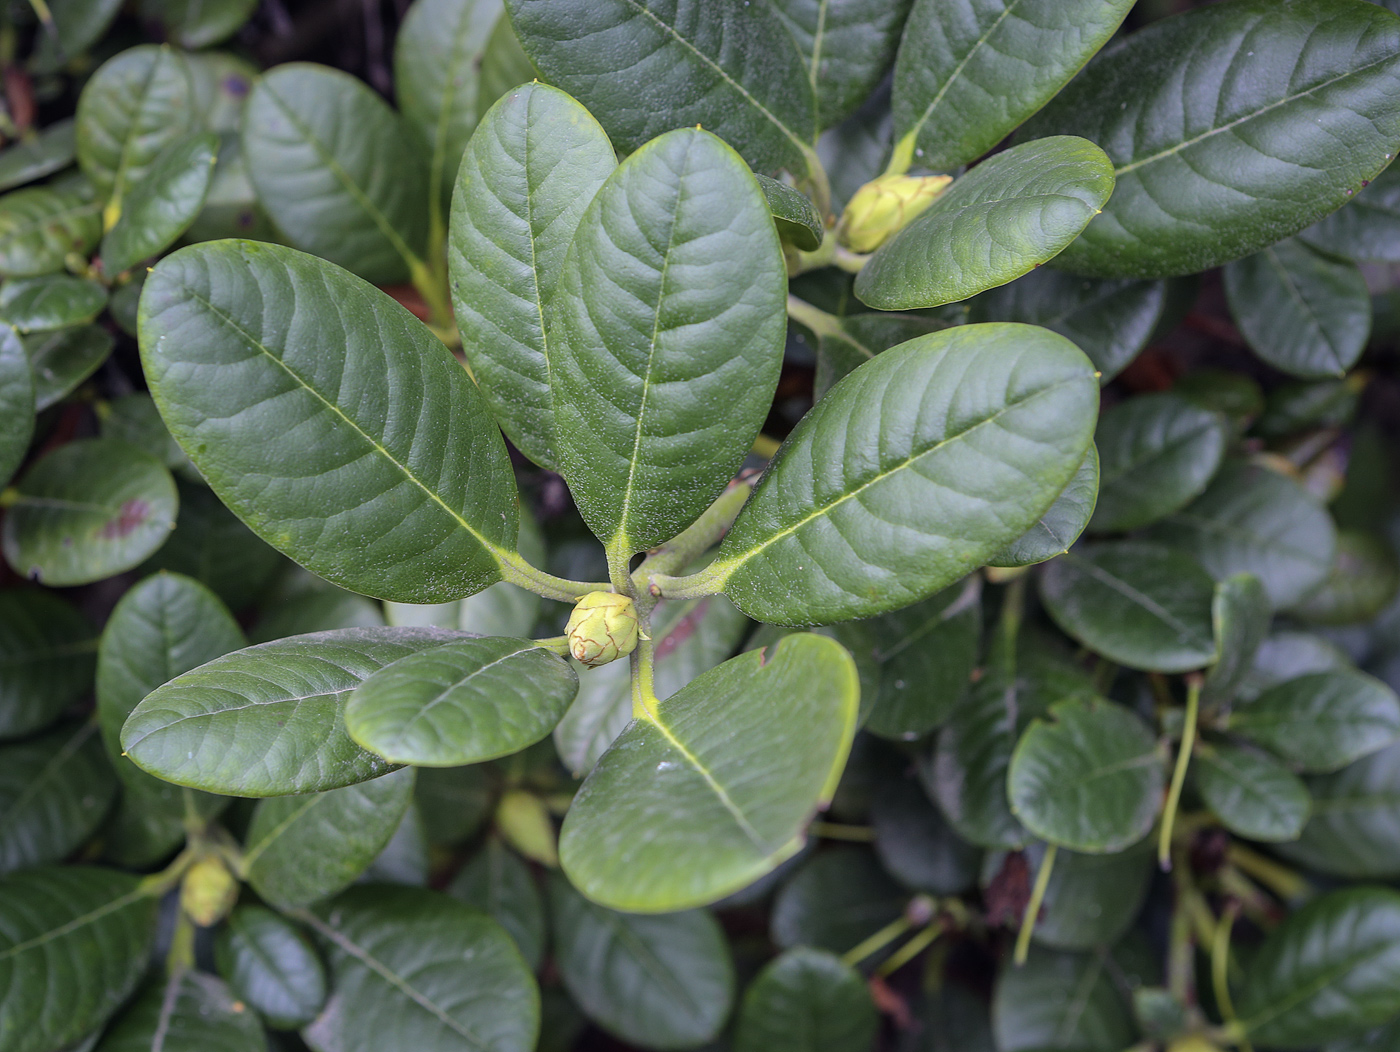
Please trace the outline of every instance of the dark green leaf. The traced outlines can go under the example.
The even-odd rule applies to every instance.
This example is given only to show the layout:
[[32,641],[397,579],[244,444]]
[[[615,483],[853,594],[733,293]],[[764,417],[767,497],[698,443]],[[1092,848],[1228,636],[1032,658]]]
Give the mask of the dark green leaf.
[[426,834],[431,842],[441,844],[457,844],[474,834],[488,818],[495,803],[498,790],[498,777],[491,764],[458,768],[425,768],[418,771],[414,802],[423,820]]
[[1345,205],[1302,232],[1299,238],[1316,248],[1331,254],[1355,260],[1400,261],[1400,169],[1389,167]]
[[1268,689],[1250,702],[1236,705],[1229,718],[1228,730],[1268,749],[1299,770],[1320,773],[1337,770],[1400,739],[1400,699],[1384,682],[1357,671],[1331,671],[1306,674]]
[[478,112],[481,117],[497,101],[510,90],[538,79],[538,72],[523,49],[507,15],[503,13],[498,19],[486,46],[478,74],[479,82],[477,90]]
[[893,313],[863,313],[839,317],[839,331],[824,331],[818,335],[816,376],[814,382],[815,397],[820,399],[842,378],[879,353],[906,341],[948,327],[936,320],[920,315]]
[[804,947],[789,949],[767,965],[747,988],[739,1014],[734,1042],[735,1052],[868,1052],[876,1036],[879,1016],[862,976],[830,952]]
[[[1037,944],[1061,950],[1089,950],[1115,944],[1134,923],[1147,896],[1154,869],[1154,846],[1148,838],[1122,852],[1110,854],[1083,854],[1061,849],[1057,854],[1033,935]],[[1046,846],[1037,840],[1027,846],[1024,856],[1028,877],[1039,870]],[[1011,926],[1018,926],[1022,918],[1018,915],[1009,918]]]
[[343,628],[378,627],[386,624],[381,603],[331,585],[323,588],[270,602],[265,606],[250,638],[250,642],[264,642],[295,635]]
[[82,614],[53,593],[37,590],[7,590],[0,593],[0,738],[22,737],[55,722],[65,708],[91,689],[97,648],[96,631]]
[[847,952],[888,923],[899,917],[910,897],[908,892],[895,883],[868,849],[847,846],[817,853],[778,892],[770,918],[772,941],[783,949],[804,944],[839,953]]
[[120,440],[136,446],[159,460],[171,471],[183,468],[187,473],[193,471],[188,459],[168,431],[152,399],[143,392],[134,392],[97,405],[97,410],[102,437]]
[[1327,577],[1321,585],[1292,606],[1292,612],[1307,620],[1326,625],[1347,625],[1366,621],[1374,617],[1392,601],[1400,587],[1400,561],[1393,547],[1382,536],[1359,530],[1343,530],[1338,533],[1336,551]]
[[1114,984],[1115,962],[1106,953],[1068,953],[1034,948],[1023,967],[1003,967],[993,994],[992,1021],[998,1052],[1047,1052],[1060,1049],[1078,1052],[1120,1052],[1133,1043],[1137,1036],[1129,1005]]
[[101,203],[81,188],[61,189],[45,186],[16,191],[0,199],[0,275],[13,278],[44,275],[62,270],[70,253],[84,258],[98,242],[102,234]]
[[221,979],[209,974],[180,967],[162,981],[151,983],[118,1018],[96,1047],[96,1052],[266,1052],[266,1040],[257,1017],[239,1001]]
[[538,971],[544,952],[545,920],[542,897],[528,866],[495,837],[491,837],[473,859],[461,869],[446,890],[448,894],[488,914],[502,926],[512,938],[528,966]]
[[1240,685],[1239,694],[1247,700],[1256,697],[1266,689],[1310,672],[1351,669],[1353,663],[1335,644],[1318,636],[1295,630],[1276,631],[1264,640],[1255,653],[1252,666]]
[[871,820],[875,833],[875,849],[886,869],[902,883],[911,889],[939,895],[957,894],[968,890],[975,882],[981,852],[956,836],[917,781],[907,776],[893,776],[880,784],[872,804]]
[[59,861],[76,849],[94,832],[115,797],[116,782],[92,723],[76,728],[66,727],[29,742],[0,746],[0,873]]
[[183,47],[192,50],[207,47],[220,42],[233,35],[251,18],[257,7],[257,0],[144,0],[143,9],[159,20],[169,38]]
[[1333,774],[1308,778],[1305,783],[1313,799],[1312,813],[1298,841],[1279,845],[1278,851],[1292,861],[1320,872],[1352,879],[1391,879],[1400,875],[1400,746],[1392,746],[1370,755]]
[[22,342],[12,330],[0,330],[0,488],[7,484],[25,457],[34,428],[35,400],[35,378],[28,355]]
[[98,282],[69,275],[46,275],[46,276],[8,281],[0,289],[0,319],[24,333],[55,330],[89,322],[106,306],[107,292]]
[[1212,606],[1212,616],[1217,656],[1205,680],[1202,696],[1207,706],[1231,701],[1240,686],[1249,675],[1258,650],[1267,635],[1272,619],[1272,609],[1262,585],[1251,573],[1235,574],[1216,585]]
[[1000,567],[1017,567],[1043,562],[1066,553],[1087,527],[1096,505],[1099,488],[1100,459],[1096,447],[1091,445],[1078,471],[1054,502],[1033,526],[1009,545],[988,559],[988,565]]
[[99,325],[87,324],[29,336],[23,342],[31,361],[35,385],[35,408],[40,411],[62,400],[97,370],[112,352],[116,342],[111,333]]
[[1233,833],[1253,840],[1271,842],[1296,840],[1308,819],[1311,802],[1307,788],[1300,779],[1274,760],[1257,752],[1230,746],[1209,746],[1197,750],[1191,770],[1198,790],[1204,802]]
[[1270,439],[1284,438],[1311,428],[1346,426],[1354,419],[1360,402],[1361,388],[1354,377],[1312,381],[1299,381],[1280,385],[1268,393],[1263,413],[1252,430],[1259,436]]
[[38,72],[49,73],[56,71],[69,60],[77,58],[103,37],[122,5],[120,0],[54,0],[48,6],[53,18],[54,33],[42,32],[37,34],[35,53],[32,60]]
[[804,251],[812,251],[819,247],[825,235],[825,225],[819,212],[806,195],[788,185],[760,174],[757,179],[767,201],[778,232],[782,240]]
[[245,905],[235,909],[219,932],[215,950],[218,970],[234,992],[276,1029],[289,1029],[304,1026],[315,1018],[326,998],[326,979],[324,967],[307,939],[300,930],[270,910],[259,906]]
[[201,133],[176,142],[158,154],[146,177],[130,191],[123,206],[120,218],[102,240],[102,262],[105,273],[114,276],[167,249],[192,223],[203,206],[212,180],[219,143],[218,137],[210,133]]
[[[29,137],[23,137],[0,152],[0,190],[8,190],[61,170],[71,164],[76,156],[75,121],[72,117],[51,123]],[[62,6],[62,0],[56,0],[51,9]]]

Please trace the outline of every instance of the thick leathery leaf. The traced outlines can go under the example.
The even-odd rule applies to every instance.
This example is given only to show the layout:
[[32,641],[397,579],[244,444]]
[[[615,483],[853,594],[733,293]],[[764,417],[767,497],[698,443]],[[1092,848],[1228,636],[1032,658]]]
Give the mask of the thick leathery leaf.
[[183,139],[166,148],[157,156],[145,178],[131,188],[123,205],[121,216],[103,239],[102,260],[105,273],[113,277],[168,248],[190,225],[202,209],[212,181],[219,144],[218,136],[206,132]]
[[1308,790],[1301,780],[1276,761],[1261,753],[1232,746],[1213,746],[1197,750],[1191,771],[1201,798],[1231,832],[1251,840],[1273,842],[1296,840],[1308,820],[1311,802]]
[[774,7],[800,48],[816,103],[818,129],[829,128],[850,116],[875,90],[893,62],[911,0],[776,0]]
[[0,330],[0,486],[6,485],[23,460],[28,449],[34,426],[36,384],[30,360],[23,344],[13,330]]
[[1400,138],[1400,110],[1392,104],[1400,83],[1400,23],[1392,14],[1360,1],[1305,0],[1281,6],[1268,0],[1231,0],[1151,25],[1101,55],[1025,129],[1026,135],[1079,134],[1102,145],[1113,161],[1118,186],[1104,212],[1056,263],[1070,270],[1103,277],[1160,277],[1202,270],[1246,255],[1299,231],[1343,204],[1388,164]]
[[1238,1016],[1252,1042],[1268,1048],[1303,1049],[1343,1036],[1360,1034],[1400,1013],[1400,894],[1379,887],[1336,890],[1307,904],[1271,932],[1252,959],[1236,1001]]
[[1222,463],[1231,431],[1227,417],[1175,394],[1162,392],[1129,399],[1102,414],[1094,441],[1101,452],[1098,502],[1089,528],[1096,532],[1121,532],[1144,526],[1180,509],[1203,492]]
[[1224,284],[1232,316],[1251,348],[1264,360],[1286,372],[1307,378],[1344,375],[1363,351],[1371,328],[1371,305],[1366,283],[1356,264],[1327,255],[1297,239],[1287,239],[1225,267]]
[[1003,286],[983,293],[968,305],[972,322],[1011,321],[1042,325],[1065,336],[1082,349],[1101,373],[1100,382],[1106,385],[1146,346],[1163,315],[1167,300],[1166,282],[1153,282],[1093,279],[1042,268]]
[[556,290],[554,339],[548,352],[561,468],[586,523],[616,557],[626,557],[673,537],[705,510],[739,468],[767,416],[779,375],[786,329],[786,266],[765,197],[740,157],[709,132],[687,128],[665,134],[632,154],[610,176],[581,218]]
[[115,797],[116,781],[91,723],[76,728],[69,726],[24,743],[0,746],[0,873],[57,862],[78,847],[94,832]]
[[[56,121],[8,146],[0,152],[0,190],[9,190],[58,171],[72,164],[76,156],[76,121],[72,117]],[[60,5],[50,4],[51,9]]]
[[115,345],[115,339],[109,331],[95,323],[31,335],[23,340],[33,370],[35,386],[35,409],[41,411],[62,400],[95,372],[110,355]]
[[460,870],[446,890],[455,898],[490,915],[507,931],[532,971],[538,970],[544,952],[545,918],[542,898],[529,867],[497,838],[492,837],[469,863]]
[[0,1025],[0,1038],[7,1052],[44,1052],[65,1046],[101,1026],[128,996],[146,969],[155,930],[156,899],[138,890],[139,878],[111,870],[88,867],[44,867],[11,875],[0,881]]
[[281,232],[298,247],[346,267],[367,280],[381,284],[405,279],[424,251],[428,230],[427,174],[421,153],[398,117],[368,86],[349,74],[310,63],[288,63],[260,77],[248,100],[243,123],[243,149],[258,200]]
[[188,968],[178,968],[162,981],[151,983],[118,1018],[96,1046],[95,1052],[265,1052],[267,1043],[259,1021],[218,977]]
[[825,235],[825,225],[816,207],[806,195],[786,184],[760,174],[756,176],[772,214],[775,225],[782,240],[804,251],[812,251],[819,247]]
[[1075,851],[1093,854],[1119,852],[1147,835],[1156,817],[1164,784],[1164,758],[1149,727],[1132,711],[1101,698],[1063,700],[1051,706],[1049,721],[1034,719],[1016,747],[1008,773],[1008,794],[1013,812],[1037,836]]
[[1329,515],[1300,484],[1268,468],[1239,461],[1226,463],[1205,493],[1184,510],[1165,519],[1152,536],[1187,552],[1220,581],[1238,572],[1251,572],[1261,580],[1275,609],[1292,606],[1326,579],[1336,547],[1336,530]]
[[[165,422],[217,494],[261,537],[324,578],[358,592],[403,602],[442,602],[471,594],[498,579],[498,562],[514,546],[517,524],[514,480],[506,450],[473,384],[441,342],[390,297],[340,269],[293,250],[253,242],[227,241],[189,247],[163,260],[145,282],[141,304],[141,345],[146,375]],[[294,435],[302,454],[288,462],[280,440]]]
[[529,1052],[534,1049],[540,1026],[539,990],[509,937],[494,920],[446,896],[426,890],[379,885],[352,889],[324,906],[311,921],[330,953],[333,992],[322,1015],[303,1033],[310,1047],[325,1052],[377,1052],[387,1047],[428,1052]]
[[738,1018],[734,1042],[735,1052],[867,1052],[875,1038],[879,1019],[870,993],[860,973],[830,952],[806,947],[794,947],[767,964],[746,990]]
[[1128,1047],[1138,1035],[1129,1004],[1114,982],[1122,967],[1115,954],[1061,952],[1035,948],[1022,967],[1004,967],[998,977],[992,999],[992,1027],[999,1052],[1043,1052],[1050,1049],[1072,1049],[1087,1052],[1111,1052]]
[[524,49],[548,80],[576,97],[598,118],[620,151],[631,152],[659,134],[681,126],[703,126],[734,146],[755,169],[770,173],[783,167],[798,177],[808,175],[808,159],[816,128],[815,103],[802,56],[787,29],[768,5],[724,0],[507,0],[506,6]]
[[[1154,868],[1152,843],[1146,838],[1127,850],[1110,854],[1083,854],[1062,849],[1058,851],[1033,933],[1035,943],[1055,949],[1085,951],[1115,944],[1134,923],[1148,893]],[[1044,842],[1030,842],[1021,858],[1027,878],[1039,870],[1046,848]],[[1010,926],[1018,926],[1023,917],[1016,915],[1007,918]],[[989,867],[998,860],[998,855],[989,855]],[[1001,855],[1002,863],[1016,856]]]
[[487,637],[462,640],[406,657],[372,675],[354,691],[344,713],[349,735],[361,746],[393,762],[438,766],[459,766],[513,754],[545,737],[557,724],[578,691],[578,676],[564,659],[527,639]]
[[414,771],[408,768],[363,783],[321,793],[281,797],[258,803],[244,843],[243,874],[264,900],[284,911],[308,905],[343,890],[370,865],[393,836],[413,796]]
[[300,1028],[313,1020],[325,1001],[327,990],[325,969],[310,943],[300,930],[271,910],[259,906],[245,905],[235,909],[218,932],[215,955],[218,971],[237,995],[260,1014],[270,1026],[280,1029]]
[[451,641],[456,634],[434,629],[361,628],[332,631],[262,644],[223,656],[177,678],[147,696],[136,708],[122,730],[122,746],[137,766],[177,784],[240,796],[266,796],[327,791],[373,778],[391,769],[382,759],[356,746],[343,727],[342,709],[353,689],[371,673],[407,654]]
[[1207,706],[1231,701],[1244,681],[1248,678],[1258,650],[1268,633],[1273,612],[1261,582],[1253,574],[1243,573],[1230,576],[1216,585],[1212,606],[1212,618],[1217,654],[1203,685],[1202,698]]
[[1298,840],[1280,845],[1277,850],[1288,859],[1316,871],[1350,879],[1391,879],[1400,875],[1400,746],[1392,746],[1370,755],[1333,774],[1306,778],[1305,783],[1313,799],[1311,814]]
[[606,134],[582,106],[555,88],[533,82],[511,92],[488,111],[467,145],[457,175],[447,252],[456,319],[466,357],[498,422],[517,447],[542,466],[557,467],[549,367],[551,300],[570,243],[586,208],[617,164]]
[[100,580],[138,565],[163,543],[174,527],[177,508],[177,491],[168,470],[151,455],[120,441],[99,438],[79,440],[63,445],[33,464],[17,483],[18,496],[7,512],[1,536],[5,558],[18,573],[50,586],[76,585]]
[[1216,653],[1212,621],[1213,581],[1191,558],[1166,548],[1139,542],[1117,542],[1083,546],[1049,563],[1040,577],[1040,595],[1050,616],[1062,630],[1091,649],[1129,667],[1162,672],[1182,672],[1212,664]]
[[1026,143],[991,157],[954,182],[930,207],[877,251],[856,278],[855,293],[864,303],[884,311],[930,307],[962,300],[1020,277],[1062,252],[1101,210],[1114,187],[1111,163],[1100,148],[1084,138],[1057,136]]
[[1234,706],[1227,725],[1232,732],[1266,748],[1299,770],[1320,773],[1336,770],[1400,740],[1400,699],[1384,682],[1360,672],[1347,670],[1309,673],[1270,688],[1251,701]]
[[1326,253],[1354,260],[1400,261],[1400,169],[1389,167],[1347,204],[1297,235],[1299,239]]
[[[599,761],[575,797],[560,836],[560,861],[573,884],[597,903],[638,912],[661,912],[710,903],[760,877],[801,848],[805,825],[817,808],[830,800],[850,747],[859,702],[855,665],[843,647],[826,637],[803,633],[782,639],[771,651],[743,654],[701,675],[628,726]],[[634,832],[644,823],[654,834],[639,844]]]
[[899,50],[893,93],[897,160],[937,171],[951,170],[978,158],[1049,101],[1114,33],[1133,4],[1127,0],[916,0]]
[[549,903],[555,934],[556,964],[571,996],[591,1019],[628,1042],[656,1049],[692,1048],[714,1038],[728,1016],[734,993],[734,971],[721,929],[711,914],[699,910],[658,916],[618,913],[586,900],[556,874],[549,882]]
[[97,633],[85,616],[55,594],[39,590],[6,590],[0,593],[0,740],[25,736],[54,722],[67,706],[91,689],[97,646]]
[[909,889],[937,895],[964,893],[974,885],[981,853],[977,848],[957,837],[918,782],[907,776],[896,775],[880,782],[871,804],[871,821],[875,834],[875,850],[886,870]]
[[49,331],[90,322],[107,304],[107,291],[97,282],[69,275],[46,275],[40,277],[11,280],[0,287],[0,319],[23,333]]
[[44,186],[16,191],[0,200],[0,274],[10,278],[38,276],[62,270],[69,253],[85,256],[98,242],[102,234],[101,203],[81,188],[62,189]]
[[1319,636],[1296,630],[1275,631],[1263,641],[1255,653],[1252,665],[1239,685],[1239,696],[1247,700],[1252,699],[1271,687],[1308,673],[1335,670],[1347,670],[1353,667],[1351,660],[1337,645]]
[[1025,533],[987,560],[990,566],[1007,567],[1026,566],[1045,561],[1066,553],[1087,527],[1095,509],[1099,490],[1100,459],[1096,447],[1091,445],[1079,469],[1051,506]]
[[1025,325],[997,324],[958,327],[918,338],[879,355],[842,381],[805,416],[773,461],[706,572],[748,616],[781,624],[812,624],[873,615],[910,604],[964,576],[1034,525],[1074,476],[1089,448],[1099,394],[1090,362],[1062,336]]
[[190,50],[208,47],[230,37],[251,18],[257,7],[257,0],[143,0],[142,7],[144,12],[156,16],[169,38]]

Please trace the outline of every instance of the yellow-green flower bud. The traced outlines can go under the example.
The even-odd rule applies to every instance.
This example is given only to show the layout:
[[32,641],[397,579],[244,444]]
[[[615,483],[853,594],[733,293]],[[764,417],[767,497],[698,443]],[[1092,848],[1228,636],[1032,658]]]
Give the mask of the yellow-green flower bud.
[[566,629],[571,654],[578,661],[591,667],[603,665],[629,654],[636,648],[639,634],[638,616],[632,600],[623,594],[608,592],[592,592],[579,600],[570,618]]
[[237,900],[239,889],[238,881],[217,855],[207,855],[194,862],[184,875],[180,892],[181,909],[200,927],[211,927],[228,914]]
[[952,180],[950,176],[930,176],[886,175],[861,186],[848,203],[838,226],[838,238],[851,250],[860,253],[873,252],[891,235],[902,229],[937,199]]

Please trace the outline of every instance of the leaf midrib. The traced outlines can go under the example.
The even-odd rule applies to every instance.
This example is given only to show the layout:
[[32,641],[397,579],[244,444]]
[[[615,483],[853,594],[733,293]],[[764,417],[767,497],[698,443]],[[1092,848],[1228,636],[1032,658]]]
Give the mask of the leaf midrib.
[[1002,12],[976,41],[963,58],[950,73],[946,81],[930,102],[919,119],[906,135],[912,133],[917,137],[945,96],[960,77],[962,72],[1004,22],[1020,4],[1022,0],[1011,0]]
[[1180,640],[1194,640],[1200,638],[1191,629],[1149,596],[1135,588],[1121,578],[1088,559],[1069,553],[1062,557],[1069,559],[1072,565],[1101,584],[1137,605],[1177,633]]
[[148,896],[139,884],[129,892],[69,921],[64,924],[0,951],[0,961],[15,957],[79,929]]

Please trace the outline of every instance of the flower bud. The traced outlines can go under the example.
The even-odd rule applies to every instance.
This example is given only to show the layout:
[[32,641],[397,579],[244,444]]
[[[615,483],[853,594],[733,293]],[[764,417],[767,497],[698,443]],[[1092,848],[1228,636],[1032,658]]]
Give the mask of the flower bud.
[[207,855],[194,862],[184,875],[181,887],[180,898],[182,909],[200,927],[211,927],[228,914],[237,900],[239,889],[238,881],[217,855]]
[[638,616],[632,600],[623,594],[610,592],[592,592],[579,600],[570,618],[566,629],[571,654],[578,661],[591,667],[603,665],[629,654],[635,649],[639,634]]
[[930,176],[886,175],[864,184],[853,196],[847,205],[838,227],[838,236],[847,247],[858,253],[871,253],[893,234],[902,229],[937,199],[952,180],[950,176]]

